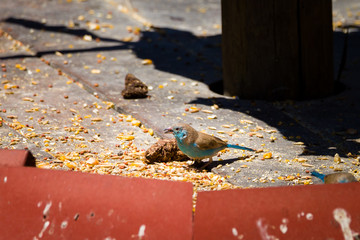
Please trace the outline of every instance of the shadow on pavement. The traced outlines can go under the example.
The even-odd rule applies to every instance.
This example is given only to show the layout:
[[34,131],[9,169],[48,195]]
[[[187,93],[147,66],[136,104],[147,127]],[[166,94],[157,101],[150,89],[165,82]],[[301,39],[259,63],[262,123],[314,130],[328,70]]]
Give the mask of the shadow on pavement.
[[[136,56],[142,59],[151,59],[156,69],[206,83],[212,91],[222,94],[221,74],[221,35],[202,37],[195,36],[190,32],[167,28],[153,28],[148,31],[141,32],[141,39],[137,42],[126,42],[112,38],[104,38],[85,29],[70,29],[64,26],[51,26],[38,22],[24,19],[8,18],[5,22],[39,30],[66,34],[81,38],[85,35],[90,35],[94,39],[98,39],[100,44],[104,42],[116,43],[119,45],[105,46],[100,46],[78,49],[61,49],[37,52],[35,56],[29,55],[21,55],[4,57],[0,59],[34,57],[40,57],[45,55],[54,54],[58,51],[64,54],[69,53],[123,50],[131,49]],[[338,152],[344,155],[349,152],[356,154],[360,146],[360,129],[359,124],[352,126],[340,123],[335,126],[333,124],[335,116],[351,117],[354,123],[359,122],[353,114],[348,115],[347,108],[340,104],[331,106],[329,109],[327,104],[331,104],[335,101],[325,101],[319,100],[313,111],[320,110],[327,113],[322,117],[307,113],[302,116],[304,123],[316,123],[315,126],[320,123],[321,128],[314,132],[303,126],[299,127],[299,123],[285,113],[278,115],[263,107],[261,111],[258,110],[257,102],[245,101],[220,97],[211,99],[199,98],[188,104],[201,104],[210,106],[215,103],[233,111],[245,112],[250,115],[265,122],[277,129],[291,141],[291,136],[305,136],[302,140],[306,146],[303,155],[329,155]],[[347,134],[346,130],[352,128],[356,130],[352,135]],[[339,71],[346,71],[345,60]],[[263,102],[261,106],[269,106],[269,102]],[[359,108],[359,102],[355,102],[355,110]],[[322,128],[331,130],[323,133]],[[339,74],[337,80],[342,79]],[[279,122],[286,123],[279,126]],[[331,149],[334,145],[338,149]],[[360,49],[360,43],[356,46]],[[344,83],[348,89],[348,83]]]
[[207,37],[199,37],[194,35],[190,32],[167,28],[153,28],[148,31],[142,31],[140,40],[137,42],[127,42],[112,38],[104,38],[85,29],[77,28],[72,29],[65,26],[53,26],[30,20],[14,18],[8,18],[3,22],[20,25],[27,28],[51,32],[61,33],[81,38],[85,35],[89,35],[94,39],[100,42],[120,43],[118,45],[104,46],[76,49],[59,49],[48,51],[38,51],[35,56],[27,55],[20,55],[0,58],[1,59],[31,57],[40,57],[53,54],[58,51],[64,54],[86,52],[109,51],[131,49],[136,56],[142,59],[151,59],[156,69],[161,71],[168,72],[208,84],[211,90],[220,94],[223,92],[221,81],[222,79],[221,66],[221,50],[220,45],[222,36],[218,35]]

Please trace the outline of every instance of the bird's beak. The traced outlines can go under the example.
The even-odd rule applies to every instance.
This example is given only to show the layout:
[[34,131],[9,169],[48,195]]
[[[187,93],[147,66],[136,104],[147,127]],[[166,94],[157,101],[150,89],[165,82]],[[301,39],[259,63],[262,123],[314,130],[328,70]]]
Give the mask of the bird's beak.
[[164,128],[164,133],[173,133],[173,129],[170,127],[165,129]]

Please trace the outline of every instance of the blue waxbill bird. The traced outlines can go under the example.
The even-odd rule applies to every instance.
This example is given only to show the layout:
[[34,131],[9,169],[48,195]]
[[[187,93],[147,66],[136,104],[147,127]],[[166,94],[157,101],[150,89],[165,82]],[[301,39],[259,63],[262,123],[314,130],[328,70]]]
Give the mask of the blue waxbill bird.
[[334,173],[326,175],[320,173],[316,171],[312,171],[311,174],[312,175],[321,179],[325,184],[334,183],[342,183],[357,182],[356,178],[350,173],[341,172],[339,173]]
[[178,146],[181,151],[189,157],[199,163],[202,159],[209,158],[209,162],[200,169],[204,168],[212,162],[212,157],[216,155],[220,151],[226,148],[232,148],[251,151],[255,151],[253,149],[236,145],[228,144],[224,141],[217,137],[213,136],[200,132],[199,132],[187,124],[180,123],[172,127],[165,129],[165,133],[172,133],[175,137]]

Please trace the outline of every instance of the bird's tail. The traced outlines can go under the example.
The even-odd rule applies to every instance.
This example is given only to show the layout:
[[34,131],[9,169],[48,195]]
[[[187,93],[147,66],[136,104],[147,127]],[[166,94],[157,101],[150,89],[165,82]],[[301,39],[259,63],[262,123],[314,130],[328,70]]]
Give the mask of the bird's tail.
[[319,178],[320,179],[324,182],[325,181],[324,177],[325,179],[325,175],[320,173],[316,171],[312,171],[311,174],[312,175]]
[[244,150],[251,151],[256,151],[253,149],[241,146],[231,144],[227,144],[228,149],[229,148],[232,148]]

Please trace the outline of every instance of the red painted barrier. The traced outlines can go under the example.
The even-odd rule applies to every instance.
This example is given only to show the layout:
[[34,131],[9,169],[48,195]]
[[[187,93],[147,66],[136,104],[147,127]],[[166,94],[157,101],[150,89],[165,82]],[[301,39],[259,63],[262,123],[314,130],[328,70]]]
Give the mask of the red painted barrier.
[[155,180],[140,178],[128,178],[116,176],[107,176],[74,172],[14,167],[10,168],[0,167],[0,239],[136,239],[192,239],[192,183]]
[[199,192],[194,221],[194,239],[265,239],[273,240],[278,239],[342,239],[351,240],[360,233],[360,183],[349,183],[347,184],[333,184],[306,186],[282,187],[230,190],[206,192]]
[[35,167],[36,166],[34,157],[33,156],[30,151],[24,150],[16,150],[0,149],[0,166],[16,167],[27,166],[31,166]]
[[19,167],[3,167],[5,166],[25,166],[32,156],[29,152],[8,150],[0,156],[0,239],[154,239],[245,239],[264,239],[268,240],[283,239],[359,239],[360,227],[360,183],[336,184],[327,184],[308,186],[280,187],[201,192],[198,193],[197,205],[194,219],[192,213],[192,184],[189,183],[93,174]]

